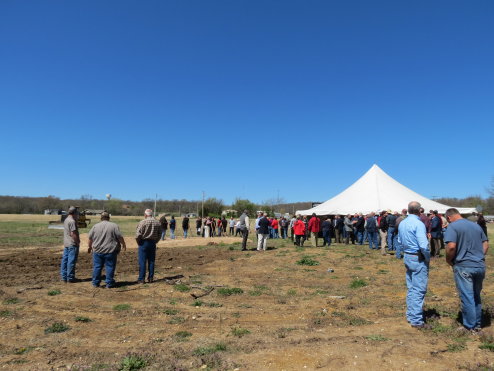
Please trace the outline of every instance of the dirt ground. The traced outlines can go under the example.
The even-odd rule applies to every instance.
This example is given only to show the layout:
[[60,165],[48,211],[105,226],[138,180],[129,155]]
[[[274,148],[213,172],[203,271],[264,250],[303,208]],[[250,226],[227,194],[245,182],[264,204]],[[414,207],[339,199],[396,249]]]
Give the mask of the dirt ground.
[[[87,235],[83,235],[77,271],[80,282],[65,285],[58,279],[62,247],[2,249],[0,259],[0,367],[7,370],[125,370],[125,360],[132,356],[145,362],[148,370],[336,370],[446,370],[459,369],[482,370],[494,368],[494,353],[487,348],[494,334],[490,323],[494,301],[492,277],[494,261],[491,253],[487,258],[488,270],[483,291],[486,325],[483,335],[463,335],[456,331],[459,306],[451,272],[443,258],[431,262],[429,287],[425,307],[433,329],[417,331],[408,325],[404,317],[406,292],[403,263],[392,255],[384,256],[363,246],[333,245],[329,248],[296,248],[289,240],[269,240],[267,252],[240,251],[240,238],[191,239],[160,242],[157,250],[155,283],[142,285],[136,283],[138,267],[135,242],[128,237],[128,251],[119,256],[116,278],[118,285],[115,289],[96,289],[91,286],[91,257],[87,252]],[[55,322],[69,327],[63,332],[47,332]],[[318,265],[296,264],[305,257],[305,262],[315,261]],[[192,298],[192,294],[207,294],[199,299]]]

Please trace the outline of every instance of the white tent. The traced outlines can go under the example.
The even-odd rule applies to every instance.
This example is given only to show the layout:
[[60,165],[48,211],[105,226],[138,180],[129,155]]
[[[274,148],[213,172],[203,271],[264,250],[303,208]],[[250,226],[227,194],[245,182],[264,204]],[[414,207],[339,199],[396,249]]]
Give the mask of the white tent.
[[[298,210],[296,214],[309,215],[313,213],[317,215],[334,215],[339,214],[343,215],[361,212],[365,214],[389,209],[393,211],[401,212],[402,209],[406,209],[409,201],[418,201],[427,213],[430,210],[438,210],[441,214],[451,207],[434,201],[422,196],[399,183],[374,164],[362,177],[344,191],[327,201],[308,210]],[[475,212],[476,208],[456,208],[463,214]]]

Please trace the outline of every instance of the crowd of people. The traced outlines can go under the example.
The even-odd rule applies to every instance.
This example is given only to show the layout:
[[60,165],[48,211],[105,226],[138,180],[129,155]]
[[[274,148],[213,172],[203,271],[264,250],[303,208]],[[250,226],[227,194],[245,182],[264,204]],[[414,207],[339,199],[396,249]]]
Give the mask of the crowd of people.
[[[265,213],[259,212],[254,224],[258,251],[266,251],[268,239],[291,238],[296,246],[302,246],[309,238],[313,247],[318,247],[318,239],[322,238],[324,246],[330,246],[332,242],[363,245],[366,241],[371,249],[379,249],[385,255],[394,250],[396,258],[404,259],[407,288],[407,320],[413,327],[422,328],[426,326],[422,309],[427,288],[430,259],[439,257],[441,249],[445,250],[446,262],[453,267],[454,277],[462,304],[463,326],[467,331],[478,331],[481,326],[481,297],[482,283],[485,276],[485,256],[488,250],[487,228],[482,214],[475,218],[476,223],[463,219],[458,210],[451,208],[443,215],[432,209],[427,215],[419,203],[413,201],[400,213],[389,210],[365,215],[361,213],[318,217],[315,213],[310,217],[298,215],[291,218],[271,218]],[[110,221],[110,215],[105,211],[101,215],[101,222],[93,226],[89,232],[88,252],[93,254],[92,286],[100,288],[102,268],[106,271],[105,287],[110,288],[115,286],[114,274],[119,253],[126,250],[126,244],[118,226]],[[170,238],[175,239],[176,220],[172,215],[169,222],[164,215],[158,220],[153,217],[153,211],[146,208],[143,220],[137,225],[135,237],[138,247],[138,258],[139,268],[137,283],[153,283],[157,243],[166,238],[166,232],[170,228]],[[196,219],[196,234],[205,238],[228,235],[232,236],[240,234],[242,238],[242,251],[246,250],[251,226],[247,210],[237,219],[216,218],[209,217]],[[79,251],[80,241],[77,223],[77,208],[70,207],[64,223],[64,248],[61,265],[61,279],[67,283],[76,282],[75,271]],[[182,223],[184,238],[188,238],[189,218],[184,216]]]

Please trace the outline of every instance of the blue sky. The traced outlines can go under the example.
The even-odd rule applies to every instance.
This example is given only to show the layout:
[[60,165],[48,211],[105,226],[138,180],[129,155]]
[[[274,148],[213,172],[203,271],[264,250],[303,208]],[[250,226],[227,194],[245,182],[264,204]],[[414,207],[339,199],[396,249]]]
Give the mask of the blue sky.
[[146,198],[199,199],[202,191],[228,203],[239,197],[261,202],[278,196],[287,201],[325,201],[346,188],[376,163],[392,177],[424,196],[465,197],[471,195],[487,196],[486,189],[494,175],[494,47],[494,1],[487,1],[201,1],[25,1],[5,0],[0,2],[0,124],[1,130],[0,195],[79,197],[86,194],[101,199],[107,192],[121,199],[140,200]]

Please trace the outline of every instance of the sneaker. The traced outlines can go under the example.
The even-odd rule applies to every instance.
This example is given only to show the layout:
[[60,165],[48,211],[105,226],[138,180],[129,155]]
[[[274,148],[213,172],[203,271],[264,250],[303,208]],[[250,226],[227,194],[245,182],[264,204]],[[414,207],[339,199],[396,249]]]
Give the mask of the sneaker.
[[150,278],[146,281],[149,283],[153,283],[154,279],[152,278]]
[[145,283],[144,280],[138,280],[137,283],[140,284],[144,284]]

